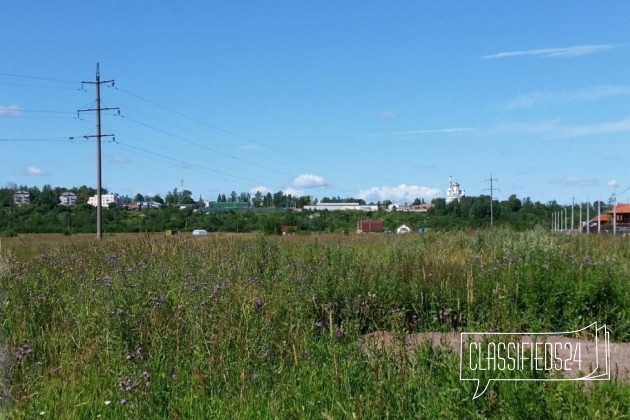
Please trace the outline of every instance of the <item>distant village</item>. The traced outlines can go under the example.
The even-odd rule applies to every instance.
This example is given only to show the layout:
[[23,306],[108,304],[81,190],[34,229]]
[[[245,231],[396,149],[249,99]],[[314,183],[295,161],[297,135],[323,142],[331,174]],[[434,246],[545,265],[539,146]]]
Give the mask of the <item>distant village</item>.
[[[349,199],[343,200],[338,197],[334,199],[324,199],[320,202],[310,200],[299,202],[294,200],[291,205],[270,205],[273,198],[269,192],[266,206],[260,197],[250,197],[249,194],[238,196],[233,192],[230,200],[221,194],[216,201],[202,200],[195,201],[191,199],[167,203],[158,196],[151,199],[138,195],[143,200],[135,200],[112,193],[101,194],[101,206],[105,209],[115,207],[122,208],[131,212],[143,210],[158,209],[166,205],[173,206],[183,209],[192,209],[196,212],[246,211],[263,212],[267,211],[288,210],[300,212],[337,212],[341,211],[360,212],[395,212],[426,213],[435,205],[418,199],[413,203],[395,203],[388,201],[368,204],[360,200]],[[577,231],[586,232],[599,232],[619,229],[622,233],[630,232],[630,204],[616,203],[612,208],[589,216],[582,220],[581,212]],[[466,195],[460,184],[450,177],[443,201],[447,206],[458,202]],[[574,221],[568,224],[569,215],[565,208],[564,212],[553,212],[550,226],[553,231],[573,231]],[[383,223],[379,220],[360,220],[357,224],[357,232],[384,232]],[[58,197],[58,206],[76,206],[80,204],[76,192],[64,191]],[[28,206],[31,202],[30,192],[17,189],[12,196],[12,206]],[[282,225],[280,229],[282,234],[291,234],[298,228],[294,226]],[[408,233],[415,230],[410,226],[403,224],[396,229],[396,233]],[[87,198],[87,205],[97,207],[98,198],[95,194]]]

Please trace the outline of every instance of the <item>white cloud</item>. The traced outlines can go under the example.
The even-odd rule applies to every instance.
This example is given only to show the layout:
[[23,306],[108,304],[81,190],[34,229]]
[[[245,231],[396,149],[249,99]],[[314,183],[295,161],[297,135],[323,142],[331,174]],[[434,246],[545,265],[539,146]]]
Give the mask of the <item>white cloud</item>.
[[394,111],[388,110],[384,110],[386,111],[379,112],[377,115],[380,119],[387,120],[393,120],[397,119],[397,115]]
[[301,197],[305,195],[305,194],[303,191],[290,187],[286,188],[283,191],[285,195],[290,195],[294,197]]
[[400,135],[404,135],[427,134],[444,134],[464,132],[474,131],[477,129],[473,127],[457,127],[455,128],[446,128],[430,129],[426,129],[403,131],[394,132],[391,134]]
[[630,133],[630,118],[620,120],[589,124],[578,124],[566,123],[557,119],[545,121],[537,121],[521,123],[505,123],[492,127],[487,130],[488,135],[502,136],[521,135],[535,136],[540,139],[548,140],[553,139],[565,139],[586,137],[608,135],[626,133]]
[[356,196],[368,202],[373,202],[389,200],[396,203],[411,203],[417,198],[425,199],[428,202],[435,198],[440,197],[442,194],[439,189],[423,186],[413,185],[407,185],[403,183],[397,186],[387,186],[375,187],[365,190],[360,190]]
[[630,95],[630,87],[622,86],[613,86],[603,85],[589,87],[573,92],[564,93],[560,92],[544,92],[536,91],[517,96],[516,98],[508,102],[505,107],[508,109],[513,109],[526,108],[542,104],[557,104],[581,101],[586,101],[618,96],[626,96]]
[[591,179],[582,178],[578,177],[570,176],[569,177],[561,178],[553,180],[552,183],[556,183],[563,184],[569,186],[593,186],[598,184],[597,180]]
[[293,182],[293,186],[299,188],[309,188],[322,187],[327,185],[327,183],[323,177],[311,174],[302,174],[295,178]]
[[482,58],[487,59],[506,58],[520,56],[530,56],[547,58],[564,57],[572,57],[590,54],[614,49],[620,47],[612,44],[600,44],[598,45],[583,45],[567,47],[535,49],[527,50],[502,52],[483,56]]
[[613,179],[614,180],[609,181],[607,185],[610,187],[615,188],[617,188],[619,185],[617,181]]
[[250,189],[250,193],[252,196],[259,192],[264,195],[271,191],[265,186],[261,185]]
[[34,166],[28,166],[27,168],[19,169],[14,171],[14,174],[18,175],[27,176],[41,176],[46,174],[42,169]]
[[22,108],[16,105],[11,105],[7,106],[0,106],[0,117],[18,117],[23,115],[23,111]]
[[255,151],[259,149],[260,148],[259,145],[253,144],[248,144],[250,145],[246,145],[238,146],[237,149],[247,151]]
[[108,162],[115,164],[127,164],[132,163],[131,159],[121,156],[110,153],[106,155]]

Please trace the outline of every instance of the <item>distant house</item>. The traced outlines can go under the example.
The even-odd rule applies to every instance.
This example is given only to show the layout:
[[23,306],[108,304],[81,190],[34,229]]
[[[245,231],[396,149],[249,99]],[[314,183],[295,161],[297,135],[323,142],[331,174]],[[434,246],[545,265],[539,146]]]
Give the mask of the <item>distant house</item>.
[[29,192],[25,191],[16,191],[13,195],[13,203],[16,205],[26,205],[30,204],[30,196]]
[[[607,232],[613,232],[613,221],[616,220],[616,224],[617,230],[622,232],[629,231],[630,233],[630,204],[622,204],[620,203],[615,206],[614,210],[609,210],[600,216],[597,216],[591,219],[588,223],[588,229],[592,232],[597,232],[598,220],[599,218],[600,230]],[[581,230],[586,231],[586,226],[583,226]]]
[[296,233],[298,229],[297,230],[297,226],[280,225],[280,233],[283,235],[291,235]]
[[382,221],[378,220],[360,220],[357,225],[357,233],[370,233],[383,232],[383,226]]
[[61,205],[69,206],[78,204],[77,203],[77,197],[75,193],[66,191],[62,193],[59,198],[60,204]]
[[403,224],[397,228],[396,231],[397,234],[407,234],[412,232],[412,228],[409,226],[405,224]]
[[[111,204],[113,203],[117,205],[120,205],[121,201],[120,197],[116,194],[102,194],[101,197],[101,206],[104,207],[108,207],[110,203]],[[88,204],[95,207],[97,206],[97,196],[95,195],[88,198]]]
[[138,211],[142,209],[153,209],[160,208],[161,204],[157,202],[153,201],[138,201],[140,202],[131,203],[127,205],[126,206],[127,209],[131,211]]
[[344,211],[348,210],[363,211],[378,211],[379,207],[376,205],[363,205],[358,203],[350,202],[345,203],[341,202],[342,203],[319,203],[315,205],[307,205],[302,208],[306,211],[321,211],[325,210],[332,211]]
[[220,211],[233,210],[242,209],[250,207],[250,202],[233,201],[235,202],[228,201],[230,202],[209,202],[207,207],[202,210],[207,211]]

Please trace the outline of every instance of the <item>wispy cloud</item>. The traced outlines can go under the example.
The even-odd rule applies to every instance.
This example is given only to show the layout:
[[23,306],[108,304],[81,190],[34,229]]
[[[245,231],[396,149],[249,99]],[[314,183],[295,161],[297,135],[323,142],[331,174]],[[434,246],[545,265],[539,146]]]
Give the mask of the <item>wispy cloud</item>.
[[567,176],[569,177],[555,179],[550,182],[556,184],[560,184],[568,186],[593,186],[598,185],[598,181],[594,179],[590,179],[572,176]]
[[45,171],[38,167],[34,166],[29,166],[26,168],[18,169],[14,171],[15,176],[16,175],[27,176],[42,176],[47,174]]
[[250,145],[246,145],[238,146],[237,148],[238,150],[249,151],[255,151],[259,149],[260,147],[259,145],[255,144],[248,144]]
[[23,111],[22,108],[17,105],[1,106],[0,104],[0,117],[18,117],[23,115]]
[[425,129],[402,131],[394,132],[391,134],[398,135],[412,135],[435,134],[448,134],[453,133],[468,132],[477,130],[477,128],[471,127],[457,127],[453,128],[445,128],[429,129]]
[[261,185],[250,189],[250,193],[251,195],[255,195],[258,191],[259,192],[264,195],[266,195],[271,190],[269,188],[263,185]]
[[326,181],[325,181],[323,177],[311,174],[302,174],[295,178],[293,182],[293,186],[299,188],[311,188],[322,187],[328,185]]
[[613,97],[630,95],[630,87],[624,86],[615,86],[604,85],[589,87],[572,92],[546,92],[536,91],[520,95],[508,102],[505,106],[508,110],[515,109],[527,108],[539,105],[545,105],[594,100]]
[[132,160],[128,158],[110,153],[106,155],[108,162],[115,164],[128,164],[132,163]]
[[568,123],[557,119],[553,120],[499,124],[486,130],[486,134],[494,136],[509,137],[507,136],[525,135],[547,140],[577,138],[618,134],[625,133],[630,133],[630,118],[620,120],[588,124],[578,124]]
[[506,58],[522,56],[529,56],[545,58],[561,58],[581,56],[619,48],[621,46],[610,44],[595,44],[593,45],[582,45],[566,47],[534,49],[528,50],[510,51],[497,53],[483,56],[484,59],[491,59]]
[[302,191],[301,190],[290,187],[286,188],[283,191],[285,195],[290,195],[294,197],[301,197],[305,195],[306,194]]
[[397,114],[393,111],[389,110],[385,110],[378,113],[377,114],[378,118],[384,120],[393,120],[397,119]]
[[406,203],[411,203],[417,198],[422,198],[429,202],[433,199],[442,196],[440,189],[416,185],[407,185],[403,183],[397,186],[378,186],[370,188],[366,190],[360,190],[356,195],[357,197],[369,202],[375,202],[389,200],[399,204]]

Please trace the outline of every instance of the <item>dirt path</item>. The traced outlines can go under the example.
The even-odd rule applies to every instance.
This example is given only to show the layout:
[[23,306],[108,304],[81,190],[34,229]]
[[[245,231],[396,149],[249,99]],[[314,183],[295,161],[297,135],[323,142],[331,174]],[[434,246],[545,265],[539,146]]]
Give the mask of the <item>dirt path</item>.
[[[403,337],[389,332],[375,332],[362,337],[359,344],[368,354],[384,352],[402,356],[403,347],[407,356],[413,354],[421,345],[428,343],[436,347],[445,347],[450,349],[456,354],[460,354],[461,342],[461,333],[444,333],[432,332],[409,334]],[[630,343],[614,343],[610,342],[610,377],[625,381],[630,381]],[[591,371],[597,362],[595,345],[592,340],[570,338],[555,336],[546,336],[545,340],[549,342],[556,342],[569,343],[575,348],[579,343],[584,371]],[[520,335],[518,339],[521,343],[532,343],[532,336]],[[563,371],[563,376],[570,377],[575,377],[579,374],[577,370]],[[413,362],[412,358],[407,359]],[[600,364],[602,358],[600,355]]]

